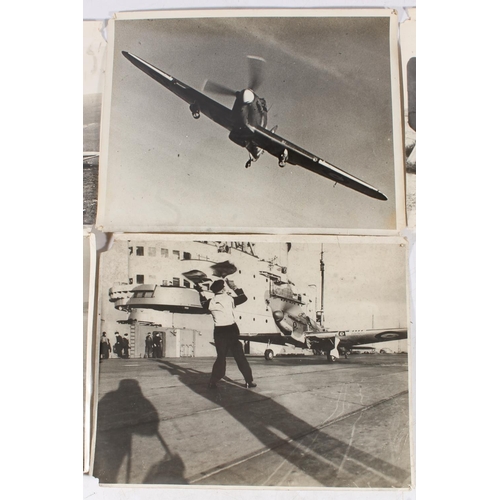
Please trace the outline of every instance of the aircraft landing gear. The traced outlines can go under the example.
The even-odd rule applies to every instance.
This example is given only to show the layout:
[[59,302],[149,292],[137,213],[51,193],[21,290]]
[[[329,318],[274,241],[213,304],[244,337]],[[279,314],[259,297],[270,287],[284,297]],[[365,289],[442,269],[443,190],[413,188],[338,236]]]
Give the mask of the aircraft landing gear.
[[352,352],[348,349],[344,348],[338,348],[339,354],[341,356],[343,355],[345,359],[348,359],[348,355],[352,354],[350,353]]
[[279,163],[278,163],[281,168],[285,167],[286,163],[288,159],[288,150],[286,149],[284,149],[279,158]]
[[189,108],[192,113],[193,118],[198,119],[199,119],[201,115],[199,106],[195,103],[192,103]]
[[266,360],[272,360],[274,356],[274,353],[272,349],[266,349],[264,355]]
[[252,159],[251,158],[246,162],[245,167],[245,168],[249,168],[250,167],[252,163]]
[[332,363],[336,361],[337,359],[336,357],[332,355],[330,351],[329,350],[326,354],[327,361],[328,363]]

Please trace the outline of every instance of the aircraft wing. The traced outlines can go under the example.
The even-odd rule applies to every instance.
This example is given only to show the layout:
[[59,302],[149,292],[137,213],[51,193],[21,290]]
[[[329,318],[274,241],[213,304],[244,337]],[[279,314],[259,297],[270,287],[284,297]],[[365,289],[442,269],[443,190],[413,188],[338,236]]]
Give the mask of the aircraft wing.
[[337,338],[341,346],[350,347],[348,346],[362,345],[372,343],[384,342],[394,340],[401,340],[407,338],[407,329],[397,328],[392,328],[388,329],[379,329],[365,330],[343,331],[319,332],[306,333],[306,339],[312,347],[323,348],[320,346],[328,345],[332,338]]
[[133,64],[142,71],[179,97],[189,104],[198,107],[199,111],[215,122],[222,126],[228,130],[232,130],[233,126],[233,122],[231,110],[200,92],[194,89],[138,57],[123,50],[122,54]]
[[240,340],[263,343],[270,343],[278,345],[295,345],[296,347],[318,349],[322,350],[331,349],[333,344],[338,343],[333,339],[338,339],[339,345],[347,347],[372,343],[384,342],[394,340],[401,340],[407,338],[407,329],[401,328],[390,328],[388,329],[373,329],[367,330],[306,332],[304,336],[304,341],[296,339],[291,335],[271,334],[265,334],[249,335],[241,334],[239,337]]
[[269,343],[277,345],[292,345],[297,347],[306,348],[307,346],[303,343],[294,339],[292,336],[285,336],[277,333],[275,334],[241,335],[239,336],[239,340],[246,341],[262,343],[268,344]]
[[322,176],[373,198],[381,200],[387,200],[386,196],[374,187],[363,181],[318,157],[299,147],[270,131],[260,126],[249,126],[254,135],[251,141],[275,157],[279,158],[286,149],[288,153],[287,163],[298,165]]

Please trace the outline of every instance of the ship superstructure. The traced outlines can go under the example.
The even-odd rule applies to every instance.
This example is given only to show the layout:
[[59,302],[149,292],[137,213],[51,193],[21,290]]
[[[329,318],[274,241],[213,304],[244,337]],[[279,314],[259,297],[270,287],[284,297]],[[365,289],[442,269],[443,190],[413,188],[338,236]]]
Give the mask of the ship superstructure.
[[[212,344],[213,324],[211,316],[202,308],[198,292],[194,288],[194,283],[198,282],[207,289],[212,281],[221,277],[221,265],[228,264],[232,267],[229,278],[245,291],[248,301],[236,308],[236,319],[242,333],[251,335],[280,333],[284,326],[276,313],[277,305],[300,312],[313,301],[305,301],[304,294],[297,293],[287,276],[287,264],[288,244],[273,245],[271,251],[263,245],[246,242],[184,241],[151,241],[129,240],[123,249],[122,268],[127,270],[120,282],[114,283],[109,290],[109,301],[115,309],[114,319],[103,318],[102,331],[127,333],[130,340],[130,357],[141,357],[145,356],[145,339],[148,334],[161,336],[163,355],[168,357],[185,356],[213,356],[215,352]],[[252,348],[261,353],[261,348],[252,344]]]

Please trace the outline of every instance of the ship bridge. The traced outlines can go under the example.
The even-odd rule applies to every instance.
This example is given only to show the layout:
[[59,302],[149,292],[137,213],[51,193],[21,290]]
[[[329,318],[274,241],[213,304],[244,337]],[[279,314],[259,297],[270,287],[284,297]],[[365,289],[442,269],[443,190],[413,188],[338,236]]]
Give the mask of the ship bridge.
[[178,312],[194,314],[203,314],[207,312],[201,305],[198,292],[194,289],[174,286],[161,286],[153,284],[133,285],[129,285],[123,284],[114,286],[109,289],[109,300],[114,303],[114,307],[119,310],[126,312],[130,312],[134,309],[138,308],[143,309],[151,309],[161,311]]

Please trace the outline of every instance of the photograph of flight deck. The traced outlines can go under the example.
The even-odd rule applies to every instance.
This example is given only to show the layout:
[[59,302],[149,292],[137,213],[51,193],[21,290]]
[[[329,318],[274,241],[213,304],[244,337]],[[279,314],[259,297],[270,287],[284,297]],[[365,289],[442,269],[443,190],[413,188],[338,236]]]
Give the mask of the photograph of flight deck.
[[407,285],[407,242],[400,237],[308,236],[246,236],[241,242],[219,235],[186,235],[116,234],[110,249],[101,254],[99,284],[99,324],[96,334],[96,355],[100,358],[92,474],[103,484],[226,486],[280,488],[409,488],[412,484],[412,448]]
[[280,232],[372,234],[394,233],[405,226],[404,157],[397,14],[389,9],[355,10],[306,10],[220,11],[121,13],[107,25],[108,54],[102,125],[97,226],[108,232],[237,232],[242,234]]

